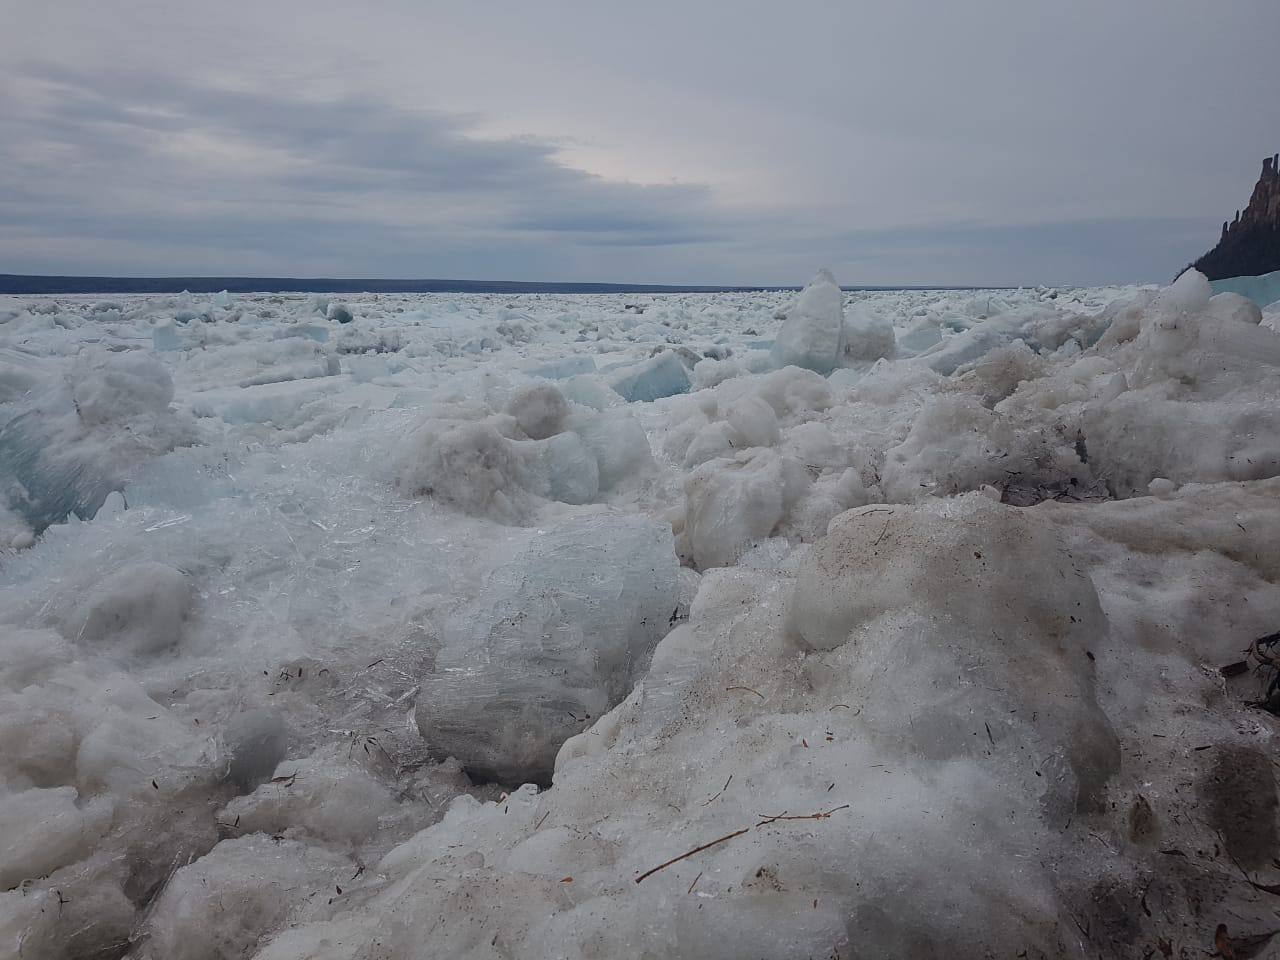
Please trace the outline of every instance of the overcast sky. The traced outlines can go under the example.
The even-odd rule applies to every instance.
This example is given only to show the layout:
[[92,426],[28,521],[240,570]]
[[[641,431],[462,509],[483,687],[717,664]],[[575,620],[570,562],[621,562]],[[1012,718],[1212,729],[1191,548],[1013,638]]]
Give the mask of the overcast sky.
[[0,272],[403,277],[748,284],[799,284],[825,264],[845,283],[1093,283],[1166,280],[1216,241],[1221,222],[1245,203],[1264,156],[1280,149],[1279,0],[886,0],[879,2],[648,0],[644,3],[383,0],[370,4],[304,0],[0,0]]

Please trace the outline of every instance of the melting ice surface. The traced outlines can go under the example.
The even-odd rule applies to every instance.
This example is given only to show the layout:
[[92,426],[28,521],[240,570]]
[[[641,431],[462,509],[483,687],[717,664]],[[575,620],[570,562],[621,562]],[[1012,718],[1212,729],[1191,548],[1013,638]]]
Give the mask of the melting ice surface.
[[1278,841],[1273,718],[1247,707],[1258,681],[1220,676],[1250,640],[1280,628],[1280,316],[1186,274],[1172,288],[841,293],[824,272],[803,292],[645,296],[67,297],[0,300],[0,956],[153,960],[616,957],[1122,957],[1211,953],[1219,922],[1238,937],[1274,929],[1273,885]]

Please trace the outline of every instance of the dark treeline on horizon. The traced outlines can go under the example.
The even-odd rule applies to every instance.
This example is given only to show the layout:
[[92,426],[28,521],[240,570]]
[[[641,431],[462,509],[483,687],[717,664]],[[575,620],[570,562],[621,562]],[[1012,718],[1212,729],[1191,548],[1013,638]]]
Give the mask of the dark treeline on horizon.
[[[284,277],[141,277],[69,276],[0,274],[0,294],[82,294],[217,293],[225,290],[231,293],[474,293],[512,294],[537,293],[560,294],[598,293],[611,294],[749,292],[767,290],[800,290],[798,286],[761,285],[755,286],[678,285],[429,279],[290,278]],[[856,285],[841,288],[847,290],[891,290],[996,289],[1000,288],[965,285]]]
[[732,292],[778,288],[636,284],[502,281],[441,279],[388,279],[253,277],[146,277],[54,276],[0,274],[0,293],[16,294],[179,293],[184,291],[194,293],[273,293],[292,292],[325,293],[648,293],[682,292]]

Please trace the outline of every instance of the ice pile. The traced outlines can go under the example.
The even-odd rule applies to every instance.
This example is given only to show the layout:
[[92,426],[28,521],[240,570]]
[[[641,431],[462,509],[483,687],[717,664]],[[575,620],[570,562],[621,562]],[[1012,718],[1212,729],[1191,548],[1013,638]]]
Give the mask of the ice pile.
[[0,304],[0,954],[36,958],[128,957],[132,960],[371,960],[389,957],[1108,957],[1204,955],[1272,931],[1280,849],[1273,716],[1246,704],[1266,698],[1266,678],[1227,667],[1280,620],[1280,339],[1273,314],[1188,272],[1167,289],[843,292],[825,271],[802,291],[658,296],[318,296],[46,298]]
[[[1189,748],[1149,741],[1167,715],[1140,719],[1128,746],[1138,768],[1118,783],[1121,741],[1104,709],[1098,662],[1127,673],[1154,655],[1189,691],[1215,688],[1191,661],[1127,643],[1136,621],[1116,602],[1147,574],[1130,575],[1099,596],[1086,570],[1133,563],[1138,555],[1118,539],[1090,532],[1074,547],[1066,534],[1092,506],[1071,505],[1039,518],[974,494],[938,505],[854,510],[798,566],[718,568],[705,576],[690,618],[660,642],[647,678],[621,706],[562,748],[552,791],[521,790],[496,806],[457,801],[446,818],[380,863],[385,880],[369,903],[281,934],[260,957],[367,956],[413,950],[412,931],[433,922],[433,949],[456,956],[480,956],[504,943],[534,955],[808,956],[814,953],[933,956],[1027,951],[1040,956],[1084,955],[1071,916],[1095,932],[1094,951],[1121,956],[1144,936],[1173,935],[1179,922],[1122,920],[1102,891],[1137,905],[1145,890],[1155,902],[1189,911],[1199,895],[1238,896],[1238,879],[1167,865],[1159,849],[1191,849],[1224,823],[1255,832],[1266,824],[1250,814],[1210,813],[1211,824],[1178,823],[1184,813],[1213,792],[1214,762],[1170,776],[1170,764]],[[1251,496],[1223,489],[1219,505],[1250,523],[1275,512],[1276,484]],[[1171,546],[1162,536],[1196,511],[1183,501],[1149,531],[1139,550]],[[1195,717],[1195,735],[1234,738],[1222,702]],[[1232,591],[1264,589],[1249,566],[1221,567]],[[1268,904],[1248,897],[1240,924],[1264,924]],[[432,920],[449,903],[468,903],[455,922]],[[1108,636],[1107,605],[1126,636]],[[649,872],[707,843],[706,852]],[[391,930],[374,917],[412,918]],[[1171,789],[1189,775],[1187,799]],[[1175,550],[1163,570],[1185,565]]]
[[1116,492],[1125,495],[1142,492],[1158,477],[1175,483],[1259,479],[1280,474],[1280,409],[1271,400],[1280,384],[1280,346],[1274,332],[1258,325],[1257,314],[1241,307],[1226,293],[1213,296],[1204,276],[1189,270],[1153,303],[1131,343],[1116,350],[1115,361],[1124,366],[1124,384],[1130,387],[1107,404],[1089,403],[1082,412],[1081,427]]
[[412,496],[431,496],[468,514],[514,525],[532,518],[540,501],[549,500],[570,504],[589,504],[630,476],[644,473],[653,463],[648,441],[641,426],[626,411],[597,411],[588,407],[572,407],[558,388],[549,382],[517,389],[501,414],[482,404],[458,403],[432,411],[410,438],[397,481],[401,490]]

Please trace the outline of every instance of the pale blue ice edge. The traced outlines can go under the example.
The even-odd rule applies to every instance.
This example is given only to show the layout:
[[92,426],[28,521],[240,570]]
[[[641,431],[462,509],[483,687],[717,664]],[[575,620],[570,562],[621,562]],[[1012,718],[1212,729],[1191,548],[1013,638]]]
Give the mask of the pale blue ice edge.
[[1240,294],[1250,299],[1260,307],[1266,307],[1280,300],[1280,270],[1258,276],[1246,276],[1222,279],[1210,282],[1214,293],[1233,292]]

